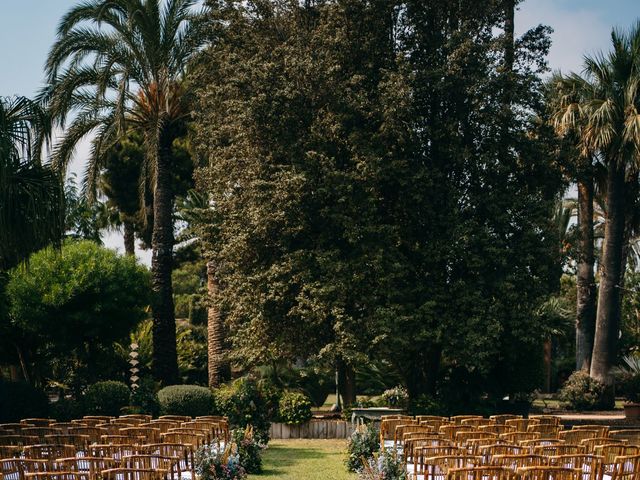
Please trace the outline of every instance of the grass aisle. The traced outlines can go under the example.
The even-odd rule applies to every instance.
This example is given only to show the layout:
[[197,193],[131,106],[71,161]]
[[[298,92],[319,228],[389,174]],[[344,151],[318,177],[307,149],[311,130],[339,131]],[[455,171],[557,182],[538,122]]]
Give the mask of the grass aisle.
[[249,476],[249,480],[269,480],[273,479],[284,480],[356,480],[356,475],[347,472],[344,463],[346,444],[346,440],[272,440],[264,454],[263,460],[264,470],[262,474]]

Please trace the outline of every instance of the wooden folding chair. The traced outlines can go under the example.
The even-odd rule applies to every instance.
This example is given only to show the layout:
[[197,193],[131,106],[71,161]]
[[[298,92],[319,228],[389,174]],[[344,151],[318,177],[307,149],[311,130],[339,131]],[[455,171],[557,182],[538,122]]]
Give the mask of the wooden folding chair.
[[178,462],[177,458],[152,454],[138,454],[123,457],[121,461],[123,468],[143,470],[157,470],[166,472],[166,475],[171,478],[179,478],[176,466]]
[[120,461],[113,458],[103,457],[73,457],[57,459],[56,462],[62,470],[66,471],[82,473],[88,475],[89,480],[100,480],[102,471],[107,469],[116,468],[120,465]]
[[41,444],[37,445],[32,445],[24,447],[24,452],[25,458],[40,459],[51,461],[53,461],[58,458],[63,458],[75,456],[76,450],[73,445],[61,444]]
[[120,434],[123,435],[138,439],[143,438],[146,440],[142,443],[156,443],[160,441],[160,430],[155,428],[149,427],[129,427],[120,429]]
[[177,467],[178,471],[178,478],[181,478],[180,472],[191,472],[192,476],[192,479],[195,479],[195,451],[194,446],[177,443],[159,443],[155,444],[151,444],[143,445],[141,453],[154,454],[178,459]]
[[144,452],[143,447],[139,445],[125,444],[118,445],[110,444],[104,444],[102,445],[89,445],[88,450],[89,456],[93,457],[112,458],[116,460],[121,460],[125,456]]
[[478,466],[481,464],[482,458],[463,454],[454,454],[452,455],[446,455],[430,457],[423,460],[420,465],[416,465],[414,477],[422,476],[426,479],[433,480],[441,480],[445,479],[448,471],[453,468],[465,468]]
[[50,464],[47,460],[18,458],[7,458],[0,460],[0,473],[2,476],[3,480],[24,480],[26,473],[46,472],[50,470]]
[[611,473],[611,480],[638,480],[640,477],[640,455],[633,455],[629,456],[621,456],[616,458],[613,465],[613,469]]
[[601,480],[603,473],[603,457],[591,454],[563,454],[565,455],[550,456],[550,466],[555,466],[582,470],[584,479],[593,480]]

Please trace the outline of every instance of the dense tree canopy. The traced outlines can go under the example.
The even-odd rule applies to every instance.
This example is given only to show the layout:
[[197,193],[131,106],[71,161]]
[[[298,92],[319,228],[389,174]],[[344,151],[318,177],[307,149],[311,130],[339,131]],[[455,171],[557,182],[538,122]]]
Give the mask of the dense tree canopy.
[[390,359],[403,375],[412,395],[438,392],[440,379],[458,376],[474,391],[499,394],[530,389],[536,377],[514,373],[540,355],[544,331],[535,310],[559,282],[557,232],[550,219],[554,203],[563,185],[552,160],[552,137],[535,119],[542,114],[541,79],[549,44],[548,29],[539,26],[515,41],[513,65],[505,65],[505,36],[495,33],[506,23],[504,10],[494,2],[343,2],[246,2],[225,2],[211,22],[217,44],[201,56],[195,82],[202,86],[196,122],[198,144],[210,165],[198,173],[200,185],[210,196],[220,221],[207,237],[224,291],[219,300],[233,333],[235,352],[248,363],[276,358],[321,357],[355,363],[366,355]]
[[[56,366],[73,371],[82,370],[86,376],[84,380],[99,378],[112,372],[113,364],[98,362],[105,356],[113,358],[113,342],[124,339],[138,322],[146,316],[150,298],[149,272],[130,257],[123,257],[90,241],[65,241],[61,251],[48,248],[31,255],[28,268],[17,268],[11,272],[7,290],[10,306],[11,325],[2,325],[2,331],[10,330],[10,335],[4,337],[2,342],[13,341],[6,350],[16,352],[22,356],[26,377],[35,381],[60,380],[62,375]],[[64,368],[57,365],[55,359],[65,364]]]

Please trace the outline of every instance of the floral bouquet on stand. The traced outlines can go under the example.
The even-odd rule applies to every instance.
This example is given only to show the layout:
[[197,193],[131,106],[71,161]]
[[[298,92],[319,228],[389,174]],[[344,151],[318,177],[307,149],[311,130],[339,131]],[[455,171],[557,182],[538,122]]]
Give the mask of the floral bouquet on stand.
[[243,480],[247,478],[247,474],[240,462],[237,445],[234,443],[230,443],[222,449],[215,445],[204,446],[197,450],[195,461],[196,471],[197,477],[201,480]]

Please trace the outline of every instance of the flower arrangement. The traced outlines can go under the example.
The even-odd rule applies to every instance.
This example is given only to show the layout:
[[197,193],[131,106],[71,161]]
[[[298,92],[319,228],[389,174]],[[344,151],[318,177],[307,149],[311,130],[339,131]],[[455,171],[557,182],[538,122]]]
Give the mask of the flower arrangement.
[[198,476],[202,480],[243,480],[247,478],[247,474],[240,462],[240,457],[236,443],[230,443],[222,450],[215,445],[209,446],[203,446],[197,451],[195,460],[196,472]]
[[371,426],[363,425],[359,425],[351,435],[348,442],[347,451],[346,465],[349,471],[357,471],[362,470],[364,464],[378,452],[380,448],[379,430]]
[[397,386],[382,393],[382,399],[388,407],[406,407],[409,397],[407,390],[401,386]]
[[240,464],[246,472],[252,474],[262,472],[262,452],[267,446],[258,441],[254,435],[253,428],[250,424],[244,430],[240,429],[231,431],[232,440],[237,446]]
[[407,480],[408,477],[404,463],[394,454],[388,451],[384,451],[379,454],[375,455],[364,462],[363,468],[358,473],[358,480]]

